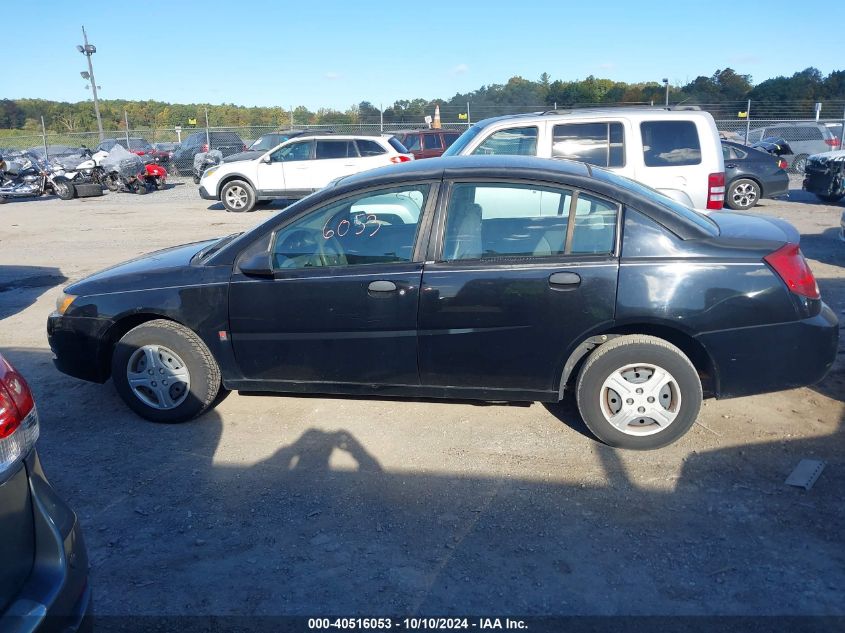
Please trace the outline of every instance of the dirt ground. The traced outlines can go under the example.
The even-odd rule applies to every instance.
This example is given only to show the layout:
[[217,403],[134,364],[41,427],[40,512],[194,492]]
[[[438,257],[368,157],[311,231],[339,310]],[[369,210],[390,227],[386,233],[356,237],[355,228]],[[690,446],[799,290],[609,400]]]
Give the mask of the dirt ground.
[[[180,426],[155,425],[137,418],[121,403],[111,384],[95,385],[72,379],[53,369],[44,326],[62,284],[153,249],[242,230],[266,218],[268,211],[234,215],[199,199],[190,181],[143,197],[123,193],[67,202],[49,198],[0,205],[0,350],[24,373],[34,388],[43,426],[39,450],[50,481],[79,514],[92,562],[91,576],[97,614],[517,615],[546,614],[845,614],[845,365],[841,359],[821,385],[775,394],[706,403],[697,424],[681,441],[660,451],[640,453],[613,450],[596,442],[585,429],[571,400],[554,407],[330,397],[231,396],[203,418]],[[842,206],[826,206],[795,190],[789,201],[764,201],[754,213],[781,216],[796,225],[825,299],[842,319],[845,314],[845,245],[836,238]],[[811,491],[784,486],[785,478],[802,457],[826,460],[826,468]]]

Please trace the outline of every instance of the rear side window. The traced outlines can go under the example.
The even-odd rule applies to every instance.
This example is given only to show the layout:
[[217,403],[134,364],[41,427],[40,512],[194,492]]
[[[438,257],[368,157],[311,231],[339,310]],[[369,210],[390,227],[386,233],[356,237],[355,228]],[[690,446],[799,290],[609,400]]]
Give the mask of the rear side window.
[[443,139],[446,147],[449,147],[458,139],[459,135],[458,133],[443,133]]
[[669,167],[701,164],[701,148],[695,123],[691,121],[675,121],[647,121],[640,124],[643,142],[643,149],[645,165],[651,167]]
[[527,155],[532,156],[536,155],[538,131],[537,127],[526,127],[505,129],[495,132],[485,139],[472,153],[476,155]]
[[386,153],[386,150],[378,143],[372,140],[359,139],[356,141],[358,148],[358,150],[361,156],[378,156]]
[[439,135],[435,134],[428,134],[423,136],[424,144],[426,149],[442,149],[443,147],[441,140]]
[[580,161],[602,167],[621,167],[625,165],[624,146],[624,129],[621,122],[596,122],[594,123],[573,123],[554,126],[553,133],[552,158],[564,158]]
[[442,261],[472,260],[495,260],[501,258],[527,258],[560,256],[570,254],[594,254],[611,253],[614,249],[618,208],[616,204],[588,194],[575,194],[569,189],[530,184],[472,183],[460,183],[453,186],[449,201],[444,235]]
[[404,136],[401,142],[406,147],[408,151],[417,151],[421,150],[421,142],[419,134],[412,134]]
[[358,156],[354,141],[342,140],[318,140],[316,146],[316,159],[335,159],[353,157]]

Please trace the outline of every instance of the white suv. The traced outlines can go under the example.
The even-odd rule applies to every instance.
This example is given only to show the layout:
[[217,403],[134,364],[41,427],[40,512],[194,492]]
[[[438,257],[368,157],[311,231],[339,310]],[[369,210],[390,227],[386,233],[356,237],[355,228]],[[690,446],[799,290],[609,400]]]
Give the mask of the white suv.
[[323,187],[336,178],[391,164],[409,161],[414,158],[397,139],[368,136],[317,135],[313,136],[299,136],[284,142],[256,158],[217,165],[206,170],[199,183],[200,197],[210,200],[220,200],[228,211],[239,212],[251,211],[259,204],[282,198],[289,199],[301,198]]
[[721,210],[724,199],[724,164],[719,135],[711,114],[702,111],[658,108],[628,107],[548,112],[500,117],[483,120],[472,125],[443,155],[503,154],[536,156],[546,158],[575,160],[605,168],[649,186],[694,209]]

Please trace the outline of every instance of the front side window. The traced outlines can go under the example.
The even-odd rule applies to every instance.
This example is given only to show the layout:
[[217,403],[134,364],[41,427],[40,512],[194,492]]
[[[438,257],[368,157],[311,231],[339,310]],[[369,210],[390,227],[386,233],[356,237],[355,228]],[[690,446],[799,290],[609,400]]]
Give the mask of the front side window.
[[472,153],[476,155],[527,155],[532,156],[536,155],[538,128],[534,127],[502,129],[487,137]]
[[624,150],[624,130],[621,122],[596,122],[592,123],[574,123],[554,125],[553,132],[552,157],[579,161],[602,167],[623,167],[625,163]]
[[272,262],[275,269],[299,269],[332,266],[351,266],[382,263],[411,262],[420,218],[430,192],[430,184],[399,187],[374,191],[342,199],[312,212],[278,231],[273,239]]
[[346,140],[318,140],[316,146],[316,160],[329,159],[340,159],[358,156],[354,141]]
[[272,162],[287,162],[309,160],[311,157],[312,142],[308,141],[294,143],[281,147],[270,155]]
[[439,134],[428,134],[424,136],[424,141],[425,149],[442,149],[443,147]]
[[[531,184],[489,183],[457,183],[452,188],[448,204],[441,260],[446,261],[473,260],[495,260],[503,258],[529,258],[559,256],[571,254],[600,254],[613,252],[618,208],[616,204],[582,192],[574,196],[570,189]],[[568,230],[571,221],[574,225],[573,230]]]
[[696,124],[692,121],[677,121],[645,121],[640,124],[645,165],[651,167],[669,167],[701,164],[701,149]]

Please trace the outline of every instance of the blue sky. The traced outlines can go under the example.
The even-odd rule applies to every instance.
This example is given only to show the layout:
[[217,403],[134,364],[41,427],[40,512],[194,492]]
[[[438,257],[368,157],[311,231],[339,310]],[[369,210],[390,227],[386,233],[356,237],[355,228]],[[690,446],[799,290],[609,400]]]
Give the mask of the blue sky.
[[[795,19],[802,6],[792,1],[730,2],[721,0],[674,2],[607,0],[600,2],[467,1],[436,2],[296,2],[192,0],[161,2],[28,2],[9,0],[3,6],[5,64],[0,77],[0,98],[32,97],[76,102],[90,97],[78,72],[86,69],[84,57],[76,51],[83,23],[98,51],[92,59],[102,98],[145,99],[179,102],[346,108],[361,101],[387,105],[398,99],[448,97],[491,83],[503,83],[514,74],[535,80],[545,71],[554,79],[575,80],[589,75],[629,82],[669,79],[674,86],[727,67],[752,76],[754,82],[816,66],[824,74],[845,67],[840,38],[835,36],[845,24],[845,3],[826,3],[824,19]],[[776,28],[776,37],[756,36],[757,24],[762,31]]]

